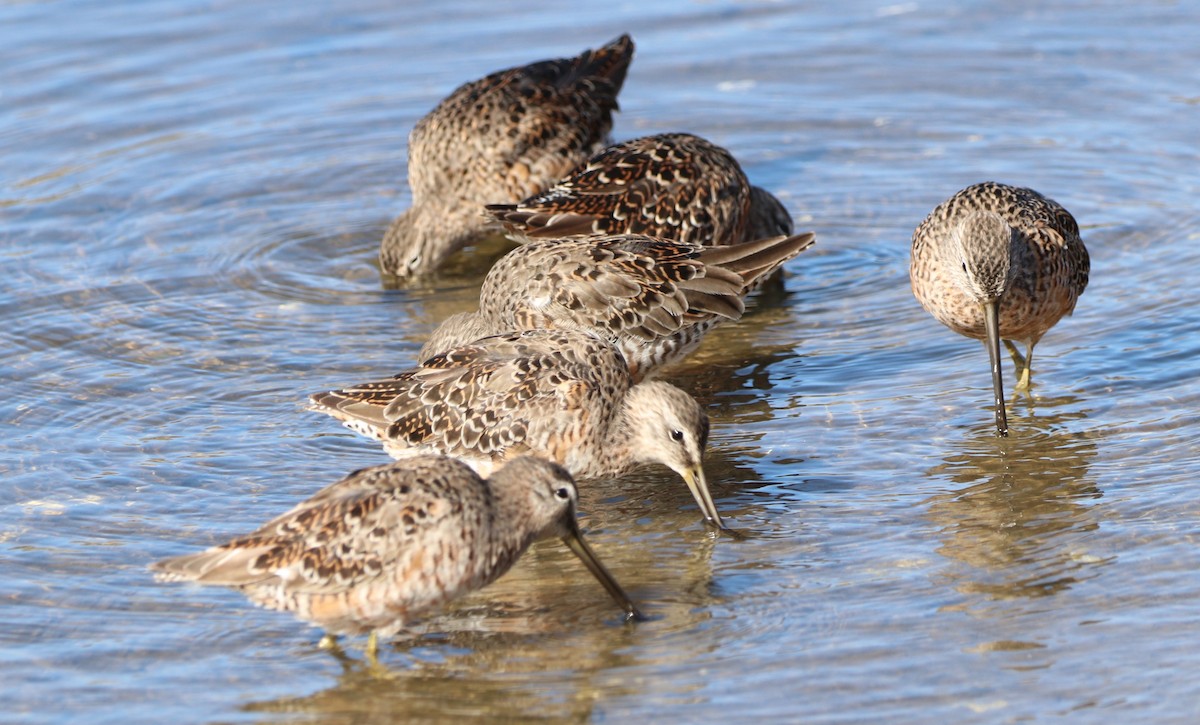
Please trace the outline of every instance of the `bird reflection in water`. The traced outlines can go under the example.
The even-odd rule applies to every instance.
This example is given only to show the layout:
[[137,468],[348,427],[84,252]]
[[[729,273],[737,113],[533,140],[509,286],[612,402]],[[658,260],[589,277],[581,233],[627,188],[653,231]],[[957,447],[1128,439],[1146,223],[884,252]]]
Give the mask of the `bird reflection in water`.
[[[668,519],[666,527],[661,516],[617,540],[602,533],[616,527],[621,512],[612,511],[607,519],[589,516],[582,525],[603,538],[606,558],[615,567],[631,566],[627,584],[644,594],[649,618],[643,628],[582,626],[584,620],[595,616],[594,600],[571,606],[575,583],[554,574],[571,564],[569,552],[555,552],[553,546],[534,545],[506,576],[489,586],[486,594],[470,595],[448,606],[445,612],[409,628],[407,637],[384,645],[390,652],[385,665],[340,656],[342,670],[333,686],[311,693],[243,703],[244,712],[302,714],[319,723],[389,723],[458,717],[505,721],[528,720],[532,712],[549,719],[582,722],[604,717],[596,706],[645,695],[643,683],[622,673],[686,666],[704,653],[705,644],[692,635],[712,618],[712,555],[721,539],[684,511]],[[682,682],[673,696],[696,697],[703,681]],[[669,638],[680,646],[646,647],[645,638]],[[694,533],[691,541],[682,541],[676,524]],[[626,518],[619,530],[629,533],[630,523]],[[660,659],[643,662],[650,652]]]
[[[1079,412],[1029,418],[1020,434],[999,442],[989,427],[980,427],[973,437],[958,444],[928,475],[955,484],[955,488],[927,499],[928,518],[940,528],[940,554],[970,566],[948,568],[943,574],[960,594],[983,597],[988,601],[1037,598],[1060,593],[1080,581],[1096,575],[1096,564],[1105,563],[1087,554],[1083,542],[1100,525],[1095,503],[1104,496],[1088,470],[1098,451],[1093,435],[1065,431],[1067,418],[1083,416]],[[1077,409],[1069,398],[1059,408]],[[973,609],[979,602],[973,601],[966,606]]]

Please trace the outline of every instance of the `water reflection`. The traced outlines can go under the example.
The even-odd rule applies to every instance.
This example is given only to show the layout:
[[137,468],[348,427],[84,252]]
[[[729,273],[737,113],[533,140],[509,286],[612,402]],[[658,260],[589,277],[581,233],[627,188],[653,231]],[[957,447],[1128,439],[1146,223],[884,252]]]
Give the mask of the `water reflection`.
[[927,498],[927,517],[940,528],[940,554],[968,565],[944,570],[947,583],[974,601],[981,596],[990,601],[1055,595],[1096,574],[1094,564],[1104,563],[1086,555],[1079,541],[1099,527],[1099,516],[1093,503],[1104,495],[1088,472],[1097,454],[1097,445],[1088,434],[1068,431],[1062,423],[1081,414],[1077,412],[1054,413],[1058,409],[1073,411],[1079,402],[1071,395],[1054,401],[1040,400],[1039,407],[1050,410],[1049,415],[1026,414],[1014,420],[1012,437],[998,440],[992,431],[980,425],[971,437],[962,441],[928,474],[962,486]]
[[[380,284],[384,289],[413,289],[430,291],[435,287],[453,286],[466,282],[474,282],[476,289],[482,282],[483,278],[499,258],[514,248],[515,242],[500,234],[495,234],[452,254],[439,269],[435,276],[424,279],[402,280],[379,270]],[[384,232],[381,230],[377,238],[382,239]],[[372,248],[372,254],[376,253],[378,249]]]
[[[627,665],[632,656],[631,635],[619,628],[583,628],[579,631],[537,636],[507,634],[461,637],[442,643],[421,640],[405,647],[407,664],[373,668],[360,662],[347,664],[334,686],[305,696],[246,703],[243,712],[304,714],[321,723],[388,723],[459,717],[486,717],[491,721],[524,720],[533,715],[581,721],[590,719],[602,691],[596,682],[608,671]],[[636,694],[637,688],[632,682],[619,683],[607,682],[603,685],[604,699]]]
[[[338,657],[342,670],[333,686],[308,695],[249,702],[241,710],[252,713],[301,713],[321,722],[390,722],[449,717],[485,717],[492,721],[539,719],[589,720],[623,698],[644,695],[640,677],[629,674],[640,669],[684,668],[700,653],[688,647],[650,648],[649,640],[665,637],[686,637],[711,618],[712,556],[717,538],[699,530],[687,537],[661,530],[660,522],[646,531],[626,521],[620,540],[596,534],[598,521],[583,522],[599,554],[650,617],[648,622],[625,623],[584,571],[553,545],[536,545],[506,577],[410,631],[408,638],[381,644],[380,665],[371,667],[356,650]],[[692,693],[704,686],[700,680],[681,685],[678,694]],[[659,660],[644,661],[649,651],[658,651]]]
[[[764,432],[744,424],[768,422],[776,416],[770,391],[780,386],[773,376],[780,362],[794,358],[796,343],[791,339],[760,340],[783,327],[791,326],[802,313],[791,300],[788,292],[772,285],[753,296],[744,318],[716,328],[692,356],[664,371],[661,376],[692,394],[707,408],[714,427],[705,466],[715,497],[736,492],[722,482],[736,481],[739,488],[747,483],[761,483],[761,478],[745,457],[757,454],[756,444]],[[418,348],[441,321],[454,313],[477,309],[479,288],[492,254],[503,253],[512,246],[504,239],[487,240],[482,248],[456,253],[431,286],[410,288],[386,293],[397,297],[386,301],[402,308],[405,326],[389,332],[394,350],[396,339]],[[683,513],[685,519],[696,512],[687,489],[663,469],[651,468],[618,481],[590,482],[581,487],[581,510],[597,512],[614,508],[623,519]],[[394,373],[418,364],[415,355],[388,355],[387,368],[375,369],[375,374]],[[331,428],[329,433],[370,446],[354,434]],[[327,379],[330,385],[345,384],[340,373]],[[374,306],[378,300],[364,299],[351,303]],[[361,354],[355,363],[361,366],[365,359]],[[370,318],[365,312],[357,317]]]

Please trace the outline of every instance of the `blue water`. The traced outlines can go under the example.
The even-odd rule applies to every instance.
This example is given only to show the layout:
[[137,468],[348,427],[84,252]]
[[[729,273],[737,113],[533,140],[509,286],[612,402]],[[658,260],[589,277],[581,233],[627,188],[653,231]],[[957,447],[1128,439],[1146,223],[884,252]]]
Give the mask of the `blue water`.
[[[182,3],[57,2],[0,4],[0,377],[8,393],[0,403],[0,719],[28,722],[389,722],[407,719],[774,721],[1191,722],[1200,717],[1200,525],[1197,358],[1200,352],[1198,167],[1200,8],[1190,3],[667,2],[663,3]],[[383,672],[366,668],[352,640],[347,665],[315,646],[319,633],[285,615],[254,609],[238,593],[153,582],[146,564],[245,532],[353,469],[387,460],[377,446],[302,408],[307,393],[404,369],[436,321],[472,305],[486,259],[464,256],[430,289],[384,290],[372,259],[387,221],[409,204],[404,153],[410,127],[454,86],[499,68],[580,52],[629,31],[638,43],[613,136],[688,130],[730,148],[754,182],[774,191],[819,244],[788,265],[787,294],[762,300],[740,324],[723,328],[672,379],[706,403],[714,422],[706,468],[721,510],[749,539],[716,538],[702,526],[686,488],[657,468],[583,489],[583,524],[596,550],[654,619],[632,627],[558,546],[537,547],[510,575],[382,650]],[[931,208],[963,186],[987,178],[1034,187],[1063,203],[1079,220],[1092,257],[1092,280],[1077,309],[1039,343],[1034,396],[1011,405],[1009,440],[993,437],[985,355],[978,344],[943,329],[913,299],[906,280],[910,232]]]

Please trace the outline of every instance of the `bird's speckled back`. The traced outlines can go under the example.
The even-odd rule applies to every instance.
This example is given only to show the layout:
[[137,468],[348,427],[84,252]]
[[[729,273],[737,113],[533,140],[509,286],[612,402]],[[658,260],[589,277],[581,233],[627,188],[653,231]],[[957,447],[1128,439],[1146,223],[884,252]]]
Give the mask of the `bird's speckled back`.
[[[781,234],[774,228],[786,224],[790,235],[790,218],[779,202],[763,189],[752,194],[750,183],[737,161],[728,151],[700,137],[684,133],[669,133],[628,140],[603,150],[546,191],[514,204],[491,204],[487,211],[518,237],[541,238],[622,234],[641,234],[703,245],[719,246],[752,239],[764,229],[772,229],[762,237]],[[752,213],[752,201],[763,206]]]
[[516,201],[545,189],[605,144],[634,47],[630,37],[625,34],[602,48],[586,51],[574,58],[548,60],[500,71],[459,87],[416,124],[409,137],[408,176],[413,206],[394,222],[381,243],[380,260],[383,272],[405,278],[433,271],[453,251],[499,228],[484,213],[484,204]]

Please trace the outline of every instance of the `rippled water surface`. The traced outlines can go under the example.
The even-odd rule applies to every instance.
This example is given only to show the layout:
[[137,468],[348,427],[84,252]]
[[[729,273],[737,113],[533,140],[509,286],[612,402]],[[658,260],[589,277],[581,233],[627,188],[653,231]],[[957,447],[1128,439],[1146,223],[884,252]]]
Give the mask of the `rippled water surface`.
[[[0,473],[0,718],[36,722],[387,722],[409,718],[727,721],[731,716],[814,721],[1003,722],[1036,720],[1193,722],[1200,717],[1200,530],[1198,230],[1199,7],[1187,2],[697,2],[627,3],[163,2],[57,2],[0,4],[0,260],[0,381]],[[740,324],[722,329],[672,378],[707,404],[715,423],[706,468],[720,507],[748,539],[717,538],[702,525],[686,489],[659,469],[584,487],[582,521],[596,549],[654,619],[631,627],[561,547],[540,545],[507,577],[383,649],[383,672],[365,668],[355,639],[346,664],[316,647],[318,632],[288,616],[253,608],[237,592],[155,583],[145,565],[247,531],[353,469],[387,460],[378,447],[301,406],[306,393],[404,369],[435,322],[472,304],[488,256],[463,257],[430,289],[384,290],[372,258],[387,221],[406,206],[405,143],[412,124],[456,85],[502,67],[579,52],[628,30],[639,45],[613,135],[618,139],[677,129],[699,133],[733,150],[755,182],[775,191],[819,244],[788,265],[787,292],[762,299]],[[1092,281],[1077,310],[1040,343],[1034,396],[1012,403],[1010,439],[993,437],[985,353],[942,327],[914,301],[906,281],[910,231],[933,206],[966,184],[990,178],[1039,188],[1076,214],[1093,258]]]

